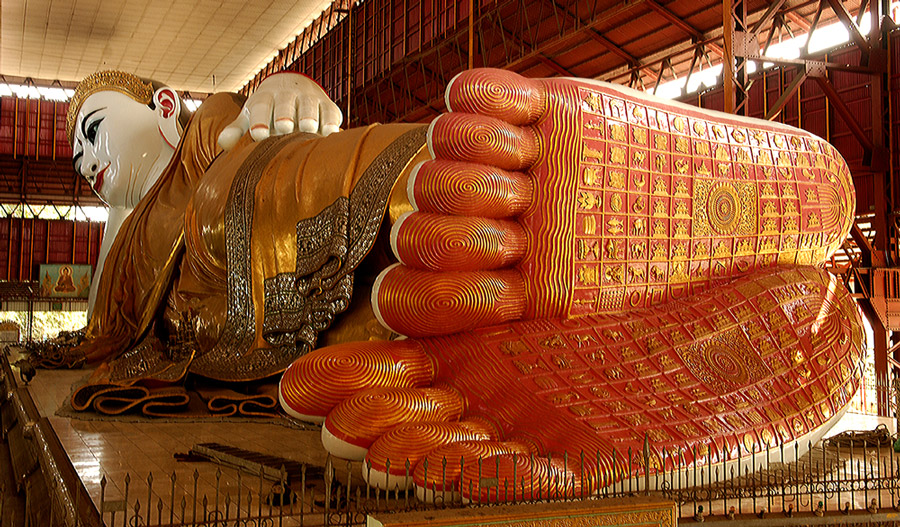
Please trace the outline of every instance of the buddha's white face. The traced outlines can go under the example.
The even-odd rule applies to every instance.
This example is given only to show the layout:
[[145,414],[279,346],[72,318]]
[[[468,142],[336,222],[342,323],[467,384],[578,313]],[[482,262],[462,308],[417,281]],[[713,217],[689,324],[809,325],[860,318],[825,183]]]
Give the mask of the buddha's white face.
[[163,134],[166,119],[178,117],[163,116],[161,112],[138,102],[126,95],[115,91],[101,91],[88,96],[76,117],[73,143],[73,164],[76,171],[87,179],[97,195],[111,207],[133,208],[154,184],[174,154],[175,145],[170,143]]

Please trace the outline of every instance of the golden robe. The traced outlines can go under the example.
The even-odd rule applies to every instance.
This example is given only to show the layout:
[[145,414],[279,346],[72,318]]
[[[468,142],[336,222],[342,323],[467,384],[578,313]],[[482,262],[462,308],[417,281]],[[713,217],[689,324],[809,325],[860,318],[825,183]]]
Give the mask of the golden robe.
[[[126,385],[141,380],[177,381],[188,372],[219,380],[240,381],[262,379],[284,370],[295,359],[315,346],[318,338],[351,304],[355,273],[367,256],[383,265],[384,253],[369,256],[381,227],[395,185],[407,174],[413,158],[424,153],[425,128],[421,125],[379,125],[342,132],[327,137],[298,133],[254,143],[247,136],[232,150],[224,154],[215,142],[221,130],[236,117],[244,102],[236,95],[218,94],[209,98],[191,119],[167,169],[123,225],[109,253],[100,282],[94,311],[79,349],[89,361],[107,360],[92,381]],[[368,298],[361,298],[359,312],[345,326],[370,324]],[[359,338],[360,331],[346,330],[348,338]]]

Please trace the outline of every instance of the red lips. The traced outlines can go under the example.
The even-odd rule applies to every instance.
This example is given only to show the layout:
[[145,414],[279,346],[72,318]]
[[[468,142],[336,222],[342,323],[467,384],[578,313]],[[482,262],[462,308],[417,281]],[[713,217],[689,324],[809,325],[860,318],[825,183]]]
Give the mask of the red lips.
[[105,173],[108,168],[108,165],[98,173],[95,179],[94,183],[93,188],[95,192],[99,193],[103,183],[103,178]]

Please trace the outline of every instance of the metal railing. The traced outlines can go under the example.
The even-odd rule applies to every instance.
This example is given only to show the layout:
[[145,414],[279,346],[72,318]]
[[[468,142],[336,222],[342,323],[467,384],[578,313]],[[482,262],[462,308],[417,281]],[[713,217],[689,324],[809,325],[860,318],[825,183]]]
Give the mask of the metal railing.
[[[576,484],[576,475],[541,482],[500,480],[480,476],[491,459],[470,463],[451,459],[431,469],[445,474],[433,480],[447,482],[448,466],[474,472],[484,494],[446,484],[425,490],[426,502],[417,498],[415,488],[377,489],[362,483],[363,464],[328,458],[324,472],[320,467],[303,466],[300,475],[289,478],[283,467],[278,478],[260,469],[256,472],[218,468],[213,482],[203,482],[197,469],[186,480],[174,472],[162,479],[152,473],[142,478],[125,477],[120,498],[110,500],[109,483],[105,476],[101,481],[99,508],[106,526],[172,525],[241,526],[323,525],[364,526],[368,515],[407,511],[487,506],[496,503],[536,503],[565,500],[588,500],[650,494],[675,501],[683,521],[771,517],[778,514],[785,518],[808,516],[809,524],[834,522],[836,516],[848,516],[843,523],[864,514],[868,518],[898,510],[900,503],[900,457],[888,446],[857,436],[832,444],[793,444],[760,452],[743,449],[715,451],[701,448],[658,448],[647,442],[643,452],[613,452],[616,483],[598,490]],[[589,467],[593,460],[580,455],[563,458],[574,466]],[[403,462],[403,471],[411,482],[413,466]],[[463,500],[463,489],[474,499]]]

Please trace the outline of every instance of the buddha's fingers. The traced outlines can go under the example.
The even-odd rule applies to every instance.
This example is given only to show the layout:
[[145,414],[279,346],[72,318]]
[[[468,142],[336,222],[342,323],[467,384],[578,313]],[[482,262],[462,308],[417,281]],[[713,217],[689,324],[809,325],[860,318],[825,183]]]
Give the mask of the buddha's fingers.
[[323,446],[332,454],[345,459],[362,460],[375,440],[397,426],[413,422],[446,422],[458,420],[465,408],[465,401],[457,391],[446,387],[434,388],[374,388],[352,396],[336,406],[328,415],[322,429]]
[[453,112],[477,113],[502,119],[510,123],[520,125],[530,124],[537,120],[543,112],[546,105],[546,93],[540,81],[531,80],[509,71],[494,69],[467,70],[457,75],[449,84],[445,94],[447,107]]
[[401,265],[394,265],[382,272],[373,287],[372,302],[377,317],[384,326],[394,331],[411,337],[447,334],[518,319],[524,313],[526,300],[523,277],[518,270],[436,272],[414,269]]
[[433,378],[433,365],[417,343],[410,341],[382,342],[373,341],[350,343],[319,349],[300,358],[287,369],[279,383],[279,396],[282,406],[289,415],[308,421],[321,422],[337,404],[359,392],[373,387],[417,387],[429,384]]
[[471,271],[495,269],[513,266],[521,260],[525,251],[527,242],[525,230],[516,222],[483,218],[450,216],[440,214],[412,213],[401,218],[393,227],[391,237],[392,248],[400,263],[411,268],[435,271]]
[[517,216],[523,212],[531,202],[533,193],[533,185],[530,176],[516,172],[510,172],[488,165],[437,160],[433,160],[421,164],[415,169],[408,184],[408,196],[415,210],[422,212],[464,216],[477,216],[487,218],[508,218]]
[[[413,472],[421,460],[434,451],[446,445],[463,441],[495,441],[499,435],[492,425],[482,421],[467,420],[458,422],[432,422],[412,423],[396,427],[376,440],[369,449],[362,467],[364,479],[372,486],[386,490],[405,489],[411,487]],[[458,462],[459,456],[455,456],[454,461]]]
[[429,148],[434,159],[488,164],[506,170],[521,170],[530,167],[537,161],[540,150],[539,140],[532,128],[521,128],[496,118],[479,115],[450,113],[441,115],[434,119],[429,127],[427,139]]

